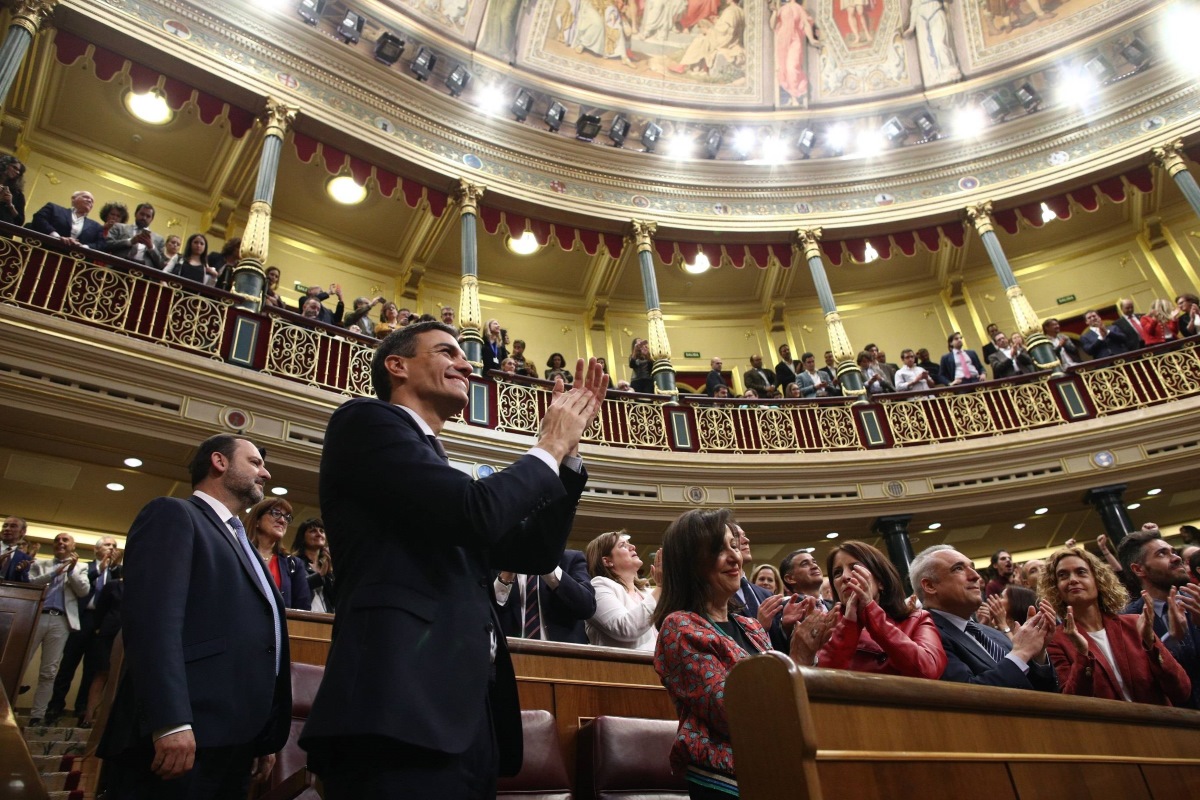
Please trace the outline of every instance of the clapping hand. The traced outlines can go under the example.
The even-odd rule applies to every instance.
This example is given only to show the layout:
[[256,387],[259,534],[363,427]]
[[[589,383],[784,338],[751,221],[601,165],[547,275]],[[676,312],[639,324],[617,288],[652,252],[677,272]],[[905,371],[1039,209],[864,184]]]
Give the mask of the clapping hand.
[[1157,637],[1154,628],[1154,603],[1145,590],[1140,593],[1143,601],[1143,609],[1137,620],[1137,629],[1141,639],[1142,646],[1148,650],[1153,646]]
[[833,611],[827,612],[816,598],[807,597],[795,604],[797,614],[802,616],[794,625],[789,644],[789,654],[796,663],[805,666],[812,666],[820,650],[829,640],[841,619],[840,607],[836,605]]
[[1063,623],[1063,631],[1070,639],[1080,657],[1085,657],[1089,651],[1089,647],[1087,638],[1083,633],[1079,631],[1076,625],[1072,608],[1068,607]]

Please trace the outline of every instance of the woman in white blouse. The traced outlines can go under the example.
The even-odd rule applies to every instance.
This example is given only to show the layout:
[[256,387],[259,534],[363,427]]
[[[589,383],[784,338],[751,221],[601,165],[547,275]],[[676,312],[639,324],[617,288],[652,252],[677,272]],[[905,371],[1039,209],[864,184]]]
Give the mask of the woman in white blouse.
[[647,588],[648,582],[637,575],[642,562],[624,530],[604,533],[589,542],[586,550],[587,562],[596,596],[596,614],[584,624],[589,642],[595,645],[654,651],[657,635],[652,620],[660,590]]

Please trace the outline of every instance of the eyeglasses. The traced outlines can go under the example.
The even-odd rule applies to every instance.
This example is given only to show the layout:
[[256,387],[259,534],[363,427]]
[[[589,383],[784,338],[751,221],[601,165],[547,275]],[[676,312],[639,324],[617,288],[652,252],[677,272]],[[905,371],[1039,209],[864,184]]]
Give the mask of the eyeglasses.
[[272,517],[283,520],[289,524],[293,518],[291,514],[286,512],[281,507],[275,507],[266,512]]

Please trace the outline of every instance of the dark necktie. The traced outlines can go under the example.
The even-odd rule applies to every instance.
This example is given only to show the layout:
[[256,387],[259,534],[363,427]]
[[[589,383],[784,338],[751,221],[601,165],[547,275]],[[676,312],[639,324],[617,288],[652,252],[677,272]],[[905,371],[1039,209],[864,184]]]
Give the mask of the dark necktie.
[[527,639],[541,639],[541,629],[538,599],[538,575],[528,575],[525,584],[525,600],[523,637]]
[[428,439],[431,445],[441,459],[448,463],[449,461],[448,456],[443,446],[438,438],[433,435],[428,435]]
[[1006,652],[999,643],[995,641],[984,633],[978,624],[972,621],[968,621],[966,625],[966,631],[970,635],[981,645],[997,664],[1005,657]]

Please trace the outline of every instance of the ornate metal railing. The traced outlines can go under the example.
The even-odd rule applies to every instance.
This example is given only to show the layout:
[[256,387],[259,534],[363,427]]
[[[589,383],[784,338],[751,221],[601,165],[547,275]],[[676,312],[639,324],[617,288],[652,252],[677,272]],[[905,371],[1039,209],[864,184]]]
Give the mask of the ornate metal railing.
[[[843,398],[775,401],[718,400],[684,395],[676,404],[655,396],[611,392],[585,439],[594,444],[650,450],[713,453],[823,452],[913,446],[1000,435],[1111,415],[1200,395],[1200,341],[1190,339],[1084,365],[1066,374],[1042,374],[915,394],[893,394],[857,404]],[[258,315],[239,308],[233,295],[86,249],[64,248],[59,241],[0,224],[0,302],[218,360],[344,395],[372,395],[370,367],[375,345],[373,340],[275,308]],[[465,424],[534,435],[551,397],[551,385],[543,381],[497,375],[472,378],[470,402],[462,417]]]

